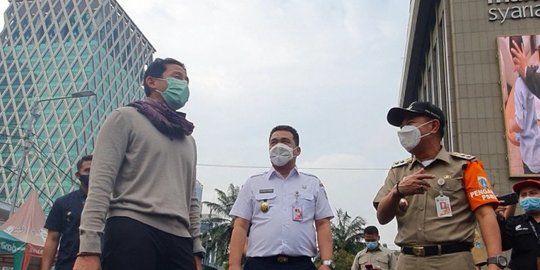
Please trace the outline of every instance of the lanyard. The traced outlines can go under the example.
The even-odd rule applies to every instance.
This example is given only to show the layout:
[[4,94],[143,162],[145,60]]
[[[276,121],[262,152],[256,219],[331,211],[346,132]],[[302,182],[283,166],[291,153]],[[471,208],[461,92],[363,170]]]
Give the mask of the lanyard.
[[537,231],[533,223],[529,220],[528,221],[537,239],[537,243],[539,243],[540,245],[540,239],[539,239]]

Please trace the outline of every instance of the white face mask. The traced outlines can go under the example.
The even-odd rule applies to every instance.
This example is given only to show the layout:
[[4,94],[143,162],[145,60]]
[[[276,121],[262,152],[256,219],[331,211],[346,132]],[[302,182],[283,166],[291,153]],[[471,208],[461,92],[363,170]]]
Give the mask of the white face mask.
[[294,156],[293,153],[293,149],[287,145],[283,143],[279,143],[275,145],[270,149],[270,159],[273,165],[278,166],[278,167],[283,166],[289,162]]
[[420,142],[421,138],[422,138],[431,134],[432,133],[426,133],[428,134],[421,135],[419,128],[433,121],[434,120],[432,120],[425,123],[424,123],[417,127],[412,125],[406,125],[401,128],[398,132],[398,136],[401,144],[408,152],[412,151]]

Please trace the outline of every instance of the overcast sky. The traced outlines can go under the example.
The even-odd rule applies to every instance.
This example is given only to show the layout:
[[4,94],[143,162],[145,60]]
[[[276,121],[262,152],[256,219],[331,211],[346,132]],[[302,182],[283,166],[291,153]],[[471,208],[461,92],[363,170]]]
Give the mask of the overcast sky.
[[[215,200],[215,188],[225,190],[230,183],[241,186],[250,175],[264,171],[270,166],[268,155],[268,138],[270,129],[279,124],[293,125],[299,132],[302,152],[297,161],[299,169],[317,175],[325,184],[332,207],[345,209],[351,215],[364,217],[369,225],[377,225],[381,231],[381,241],[395,248],[393,241],[396,231],[395,222],[384,226],[378,225],[372,205],[372,199],[381,185],[392,162],[405,158],[407,154],[399,145],[395,129],[386,123],[386,113],[390,107],[397,106],[408,20],[409,1],[397,0],[221,0],[117,0],[156,49],[155,57],[174,57],[186,64],[190,81],[191,98],[184,110],[195,125],[194,136],[198,145],[198,178],[204,184],[203,200]],[[7,0],[0,0],[1,15],[8,5]]]

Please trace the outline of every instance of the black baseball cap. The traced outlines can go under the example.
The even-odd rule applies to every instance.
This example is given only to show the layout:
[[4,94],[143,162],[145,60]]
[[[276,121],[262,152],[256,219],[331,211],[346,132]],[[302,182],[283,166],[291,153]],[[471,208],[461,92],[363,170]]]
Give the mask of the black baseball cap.
[[439,120],[442,129],[445,125],[445,116],[443,112],[440,108],[433,104],[429,102],[424,102],[416,101],[412,103],[407,108],[395,107],[390,109],[387,115],[387,122],[394,126],[400,127],[405,117],[412,115],[421,115],[429,117],[433,119]]

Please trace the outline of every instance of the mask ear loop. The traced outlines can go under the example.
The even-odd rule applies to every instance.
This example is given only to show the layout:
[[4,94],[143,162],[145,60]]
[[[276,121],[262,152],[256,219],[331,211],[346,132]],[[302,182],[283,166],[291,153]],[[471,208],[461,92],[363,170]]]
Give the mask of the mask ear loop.
[[434,122],[436,120],[439,122],[439,126],[437,131],[434,133],[438,133],[441,127],[440,122],[441,124],[440,120],[436,119],[433,119],[429,122]]
[[[430,123],[434,122],[437,119],[433,119],[420,125],[416,127],[419,131],[419,128]],[[431,131],[427,133],[420,136],[420,138],[422,138],[435,133],[432,133]]]
[[167,90],[168,84],[168,83],[167,79],[156,77],[151,77],[155,80],[162,80],[167,81],[167,86],[163,92],[159,90],[155,89],[151,89],[156,92],[157,92],[161,95],[163,96],[163,93]]

